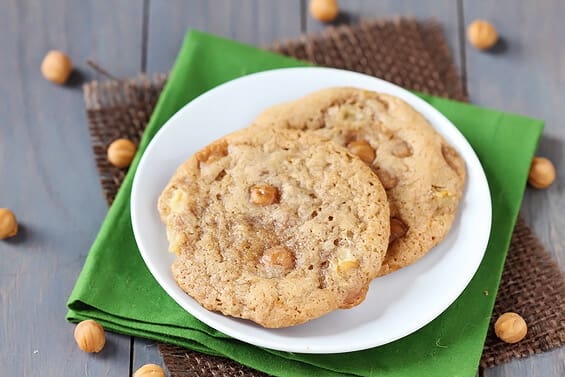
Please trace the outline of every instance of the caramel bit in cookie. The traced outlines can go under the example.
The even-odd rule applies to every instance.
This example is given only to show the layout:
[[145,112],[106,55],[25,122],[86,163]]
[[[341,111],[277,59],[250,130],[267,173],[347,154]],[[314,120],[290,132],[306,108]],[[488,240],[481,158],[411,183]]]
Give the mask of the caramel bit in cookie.
[[443,199],[444,198],[450,198],[456,196],[451,192],[445,188],[446,187],[436,185],[432,185],[432,196],[435,198]]
[[392,147],[391,151],[392,155],[397,156],[395,157],[403,158],[411,156],[413,152],[411,147],[406,141],[400,140]]
[[360,289],[356,291],[351,292],[347,297],[344,302],[341,308],[345,309],[354,307],[361,303],[365,298],[368,290],[368,286],[365,286]]
[[368,164],[372,163],[376,156],[376,152],[367,141],[363,140],[357,140],[351,142],[347,144],[347,148],[354,154],[358,156],[361,160]]
[[391,189],[397,186],[398,182],[398,178],[385,169],[377,169],[376,173],[384,188],[387,190]]
[[279,197],[279,193],[277,188],[271,185],[267,184],[256,184],[250,188],[250,201],[254,204],[260,205],[264,206],[265,205],[269,205],[278,202]]
[[215,142],[206,148],[200,151],[196,155],[196,157],[200,163],[206,163],[208,164],[218,160],[228,155],[228,143],[224,140]]
[[390,233],[389,244],[391,244],[396,240],[406,235],[408,228],[406,224],[399,219],[397,218],[392,217],[390,220]]
[[353,269],[355,269],[359,267],[359,261],[354,259],[347,259],[345,260],[340,260],[338,264],[337,268],[340,273],[347,273]]
[[464,176],[464,167],[463,162],[456,151],[450,146],[442,143],[441,151],[444,159],[451,168],[460,176]]
[[277,266],[282,267],[285,273],[291,271],[295,266],[295,256],[293,252],[285,247],[279,246],[275,246],[264,251],[261,261],[266,267],[273,267]]
[[349,273],[356,269],[358,269],[360,265],[359,261],[352,254],[351,250],[344,248],[337,251],[337,259],[335,267],[339,273],[344,275]]

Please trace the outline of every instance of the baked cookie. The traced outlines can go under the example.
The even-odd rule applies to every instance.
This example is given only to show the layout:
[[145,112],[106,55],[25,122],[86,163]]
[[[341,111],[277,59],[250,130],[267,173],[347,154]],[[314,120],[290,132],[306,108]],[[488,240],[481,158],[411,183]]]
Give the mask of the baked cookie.
[[445,237],[452,225],[464,187],[466,173],[464,162],[457,152],[432,127],[423,116],[402,100],[390,95],[346,87],[321,90],[296,101],[272,107],[258,116],[253,127],[260,129],[296,129],[306,131],[346,147],[371,167],[380,179],[387,192],[391,214],[391,234],[390,243],[380,275],[386,274],[413,263],[425,254]]
[[158,206],[162,220],[166,225],[170,248],[177,256],[172,268],[175,280],[182,289],[207,309],[236,317],[249,319],[265,327],[285,327],[300,324],[339,308],[349,308],[363,301],[371,280],[377,276],[388,245],[389,233],[389,210],[385,192],[379,180],[368,167],[344,148],[298,131],[271,130],[267,133],[246,129],[225,137],[202,149],[180,166],[160,196]]

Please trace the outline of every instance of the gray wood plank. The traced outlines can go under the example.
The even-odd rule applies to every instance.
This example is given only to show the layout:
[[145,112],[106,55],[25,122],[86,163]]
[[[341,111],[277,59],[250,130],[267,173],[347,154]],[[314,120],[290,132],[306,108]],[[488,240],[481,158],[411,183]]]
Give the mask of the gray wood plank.
[[[147,69],[149,73],[170,71],[187,29],[193,28],[231,38],[247,43],[262,46],[267,45],[276,40],[298,36],[301,32],[301,5],[300,0],[287,1],[283,0],[272,1],[254,0],[235,1],[225,0],[151,0],[149,6],[149,23],[147,53]],[[136,338],[134,344],[132,363],[133,371],[147,363],[153,363],[163,365],[162,359],[154,342]]]
[[540,354],[523,359],[514,360],[509,363],[500,365],[494,368],[485,370],[483,377],[542,377],[560,377],[565,376],[565,349],[561,348],[549,352]]
[[0,242],[0,338],[2,376],[125,376],[129,374],[130,338],[108,333],[106,348],[98,355],[86,354],[79,350],[73,339],[74,325],[65,322],[66,302],[107,209],[99,184],[90,145],[81,89],[75,76],[74,86],[58,87],[44,80],[39,71],[41,60],[49,49],[56,48],[67,52],[86,77],[92,77],[83,61],[91,56],[118,75],[134,75],[139,71],[141,59],[141,2],[125,2],[54,0],[47,2],[31,0],[5,0],[0,3],[0,48],[3,57],[0,68],[0,207],[9,207],[15,212],[22,228],[17,238]]
[[[429,19],[434,18],[439,21],[448,40],[449,45],[454,60],[458,68],[461,68],[461,55],[459,39],[458,16],[457,1],[449,0],[381,0],[377,1],[371,0],[339,0],[340,14],[334,24],[354,22],[360,19],[370,19],[391,17],[395,16],[412,17],[419,19]],[[309,32],[314,32],[322,30],[326,25],[312,18],[307,9],[306,9],[306,30]],[[309,1],[305,1],[306,8],[308,7]]]
[[478,104],[527,115],[545,120],[546,126],[538,153],[551,159],[556,165],[558,178],[555,184],[546,191],[527,188],[522,211],[533,228],[565,270],[565,235],[562,231],[565,225],[565,219],[562,215],[565,205],[565,196],[563,192],[563,179],[565,175],[565,150],[563,146],[565,139],[565,115],[561,109],[565,100],[565,76],[562,71],[565,64],[565,50],[561,48],[565,37],[565,29],[562,25],[562,20],[565,15],[565,3],[559,0],[548,0],[532,6],[531,2],[504,0],[496,3],[465,1],[464,14],[466,24],[479,17],[491,20],[497,28],[504,42],[494,52],[488,53],[480,52],[468,46],[466,50],[468,75],[468,86],[471,100]]
[[148,42],[147,65],[148,72],[167,72],[172,66],[177,53],[187,29],[194,28],[259,46],[266,45],[281,38],[291,38],[300,34],[301,12],[300,0],[280,0],[274,1],[252,0],[233,1],[227,0],[151,0],[150,5]]
[[[562,269],[565,270],[565,235],[562,231],[565,221],[562,215],[565,208],[565,196],[563,192],[563,180],[565,176],[564,153],[565,131],[563,127],[565,116],[561,109],[565,100],[565,76],[562,71],[565,64],[565,51],[561,48],[565,35],[562,20],[565,15],[565,3],[559,0],[549,0],[535,3],[524,1],[503,0],[494,2],[465,1],[463,10],[465,26],[478,17],[492,21],[502,37],[502,41],[492,52],[479,52],[467,44],[465,51],[469,94],[473,103],[540,118],[546,120],[546,128],[537,154],[550,158],[556,164],[558,179],[552,187],[546,190],[527,188],[521,212],[549,250],[554,255]],[[485,371],[486,377],[519,376],[565,376],[565,348],[515,361]]]

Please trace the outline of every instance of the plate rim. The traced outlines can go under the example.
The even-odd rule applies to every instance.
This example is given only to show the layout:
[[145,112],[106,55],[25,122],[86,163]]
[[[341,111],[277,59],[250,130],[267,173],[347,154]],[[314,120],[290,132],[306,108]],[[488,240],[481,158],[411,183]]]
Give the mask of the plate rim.
[[[167,120],[150,141],[139,161],[133,180],[130,201],[130,216],[135,240],[145,264],[154,278],[165,292],[180,306],[188,313],[209,326],[229,336],[253,345],[281,351],[318,354],[327,354],[349,352],[362,350],[390,343],[413,333],[428,324],[444,312],[463,292],[477,272],[486,252],[492,226],[492,205],[490,191],[484,170],[473,148],[461,132],[451,121],[431,105],[406,89],[382,79],[356,72],[333,68],[317,67],[294,67],[286,68],[270,69],[239,77],[221,84],[203,93],[184,105]],[[231,85],[238,85],[241,81],[259,79],[263,76],[276,75],[282,72],[301,71],[313,71],[324,71],[328,74],[343,74],[357,76],[361,79],[375,82],[402,95],[393,94],[406,102],[424,116],[436,131],[444,136],[427,117],[430,113],[447,125],[463,145],[453,145],[457,149],[464,148],[478,170],[475,172],[485,195],[485,212],[487,216],[482,242],[480,255],[471,268],[472,272],[462,280],[452,297],[438,310],[394,337],[383,342],[365,341],[357,341],[354,346],[341,345],[337,347],[330,346],[313,349],[307,346],[295,347],[285,343],[269,342],[256,339],[224,325],[199,311],[194,312],[187,307],[186,298],[193,300],[186,292],[182,298],[173,290],[167,289],[168,283],[162,281],[160,272],[156,271],[156,267],[151,261],[143,246],[142,232],[137,217],[137,206],[139,194],[138,176],[142,175],[143,168],[147,162],[147,157],[159,142],[161,136],[189,109],[196,106],[218,91],[229,89]],[[467,181],[464,193],[462,202],[467,191]],[[195,301],[205,312],[215,314],[204,309]],[[425,113],[418,109],[421,108],[427,109]],[[236,321],[240,320],[225,316]],[[465,160],[466,166],[470,163]]]

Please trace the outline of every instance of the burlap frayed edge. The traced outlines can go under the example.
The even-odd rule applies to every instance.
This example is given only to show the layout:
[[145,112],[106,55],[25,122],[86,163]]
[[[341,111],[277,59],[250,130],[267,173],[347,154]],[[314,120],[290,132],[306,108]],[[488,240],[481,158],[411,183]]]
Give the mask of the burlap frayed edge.
[[83,85],[84,99],[86,104],[90,135],[94,156],[105,198],[111,204],[125,176],[126,171],[115,167],[108,162],[106,155],[107,148],[112,141],[122,137],[132,140],[137,146],[167,79],[167,74],[157,74],[150,78],[145,75],[134,78],[117,81],[113,80],[100,82],[94,81]]

